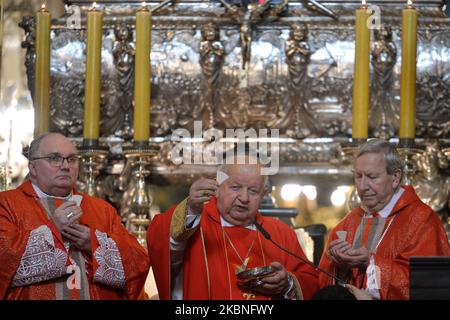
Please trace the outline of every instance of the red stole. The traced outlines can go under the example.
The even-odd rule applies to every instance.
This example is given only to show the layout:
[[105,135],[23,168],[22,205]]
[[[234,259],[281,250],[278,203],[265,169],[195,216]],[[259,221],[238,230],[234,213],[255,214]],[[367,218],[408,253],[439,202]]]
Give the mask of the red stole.
[[[223,227],[223,238],[225,250],[226,263],[228,276],[227,282],[229,287],[230,299],[237,300],[246,299],[244,300],[257,299],[261,300],[270,298],[254,292],[250,290],[245,290],[236,285],[237,283],[236,269],[240,267],[245,259],[249,251],[247,269],[267,265],[267,263],[261,243],[260,236],[257,231],[250,230],[244,227]],[[239,256],[235,253],[235,248]]]

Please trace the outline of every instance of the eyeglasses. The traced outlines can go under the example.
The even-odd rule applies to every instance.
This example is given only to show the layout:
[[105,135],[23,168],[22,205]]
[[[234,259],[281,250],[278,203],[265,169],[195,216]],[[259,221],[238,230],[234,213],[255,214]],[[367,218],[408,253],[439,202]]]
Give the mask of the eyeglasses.
[[50,166],[55,167],[60,167],[64,164],[64,160],[66,160],[69,167],[76,167],[78,164],[78,157],[75,155],[71,155],[67,157],[64,157],[60,155],[48,155],[50,156],[41,157],[37,157],[30,159],[33,160],[46,159]]

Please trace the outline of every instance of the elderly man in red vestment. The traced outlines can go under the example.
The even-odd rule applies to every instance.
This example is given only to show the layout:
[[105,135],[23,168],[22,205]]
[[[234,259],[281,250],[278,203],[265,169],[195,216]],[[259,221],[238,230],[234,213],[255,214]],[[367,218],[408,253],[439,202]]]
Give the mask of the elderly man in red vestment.
[[137,299],[142,293],[149,267],[147,254],[134,237],[121,225],[119,217],[113,207],[104,201],[75,191],[78,172],[78,160],[74,145],[62,135],[48,132],[31,143],[29,153],[29,178],[16,189],[0,193],[0,299],[55,299],[59,300],[92,299]]
[[[353,172],[356,188],[362,204],[351,212],[331,231],[326,249],[323,255],[319,266],[343,279],[353,286],[363,289],[376,299],[409,299],[409,256],[450,256],[449,242],[441,222],[431,208],[422,202],[410,186],[400,186],[403,173],[403,162],[395,148],[385,141],[373,138],[361,146],[356,153]],[[321,275],[320,282],[322,287],[331,284],[332,280]]]
[[[261,164],[250,164],[252,158],[238,156],[235,163],[246,163],[223,165],[219,171],[216,180],[202,178],[194,182],[190,189],[189,197],[165,213],[155,216],[147,232],[147,240],[150,259],[159,293],[160,299],[234,299],[309,299],[318,288],[318,276],[315,269],[280,250],[273,244],[263,237],[255,227],[255,221],[268,231],[274,241],[298,255],[306,259],[293,230],[286,225],[273,218],[263,217],[257,212],[266,191],[265,185],[266,177],[261,174]],[[260,277],[249,287],[238,285],[237,273],[241,271],[269,265],[274,269],[269,274]]]

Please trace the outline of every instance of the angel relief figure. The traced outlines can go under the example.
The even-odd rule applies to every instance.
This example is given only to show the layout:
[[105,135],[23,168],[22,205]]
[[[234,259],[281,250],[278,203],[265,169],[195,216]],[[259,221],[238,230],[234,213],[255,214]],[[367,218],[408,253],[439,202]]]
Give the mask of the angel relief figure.
[[135,48],[133,42],[133,33],[129,26],[121,24],[115,27],[114,32],[116,39],[113,45],[112,51],[117,79],[111,84],[112,88],[109,90],[116,90],[116,94],[106,96],[107,101],[108,99],[105,124],[105,132],[110,132],[119,137],[130,140],[132,136],[131,121],[133,115],[132,111],[134,71],[134,60]]
[[[223,62],[225,51],[223,46],[219,38],[219,33],[217,27],[212,23],[207,23],[202,29],[202,40],[200,44],[200,65],[202,69],[203,80],[202,85],[204,94],[203,95],[203,100],[201,103],[201,111],[206,111],[209,115],[208,119],[209,127],[213,127],[215,122],[214,113],[215,98],[214,95],[214,89],[217,83]],[[195,113],[193,117],[196,117]]]
[[372,47],[372,57],[371,61],[374,72],[374,80],[371,98],[372,100],[370,114],[370,118],[375,120],[372,123],[375,136],[384,139],[388,139],[394,136],[398,126],[398,113],[393,93],[394,75],[394,68],[397,58],[397,49],[392,37],[392,31],[390,25],[384,25],[382,28],[374,30],[375,40]]
[[290,33],[290,37],[286,42],[285,52],[287,61],[290,81],[289,84],[291,99],[294,105],[295,113],[293,133],[290,133],[299,138],[303,138],[317,132],[316,124],[316,120],[310,112],[308,102],[310,95],[310,80],[307,73],[312,52],[307,41],[308,30],[305,24],[299,24],[295,23],[291,25]]

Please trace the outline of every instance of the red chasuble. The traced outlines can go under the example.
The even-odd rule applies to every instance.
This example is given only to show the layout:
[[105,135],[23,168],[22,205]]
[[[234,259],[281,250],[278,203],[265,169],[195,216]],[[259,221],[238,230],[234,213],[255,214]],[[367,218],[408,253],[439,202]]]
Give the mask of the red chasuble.
[[[74,255],[71,248],[67,250],[61,235],[55,225],[46,212],[48,206],[43,205],[44,201],[37,196],[30,181],[25,181],[19,188],[0,193],[0,299],[137,299],[141,296],[149,267],[147,254],[137,241],[121,224],[120,218],[114,208],[103,200],[84,194],[81,206],[83,213],[79,223],[91,228],[91,253]],[[44,264],[50,271],[33,277],[17,279],[17,269],[21,266],[20,273],[26,275],[27,265],[22,262],[23,254],[34,250],[34,256],[29,259],[33,264],[27,268],[40,269]],[[68,289],[67,283],[71,283],[70,274],[65,267],[71,265],[80,266],[86,284],[79,289],[74,288]],[[118,283],[114,274],[118,269],[123,277]],[[60,200],[52,201],[53,209],[61,204]],[[61,266],[60,271],[52,267],[58,262]],[[30,241],[30,235],[35,235],[36,242]],[[41,281],[37,278],[49,278]],[[49,249],[39,251],[42,247]],[[59,253],[55,258],[55,252]],[[58,290],[62,288],[64,293]]]
[[[412,187],[406,185],[405,190],[386,219],[383,230],[376,231],[376,228],[372,228],[371,234],[379,233],[384,235],[381,240],[369,249],[373,254],[375,265],[379,267],[381,284],[380,295],[381,299],[409,299],[409,256],[450,256],[450,248],[448,239],[442,224],[432,209],[420,200]],[[337,239],[336,231],[347,230],[347,241],[353,243],[355,247],[365,244],[370,236],[368,231],[374,222],[370,220],[364,221],[364,211],[360,208],[356,208],[351,212],[334,228],[330,234],[328,242]],[[353,269],[348,282],[358,287],[366,288],[366,270]],[[325,250],[319,266],[324,269],[337,275],[337,268],[328,257]],[[321,287],[332,284],[332,279],[321,274],[320,279]]]
[[[259,266],[268,265],[272,262],[277,261],[296,276],[300,284],[304,299],[309,299],[318,288],[318,275],[315,269],[280,250],[258,232],[241,227],[221,227],[220,215],[217,209],[217,200],[213,198],[204,207],[199,228],[188,240],[183,263],[183,299],[212,299],[216,300],[241,299],[269,299],[271,298],[256,293],[241,290],[237,285],[235,271],[236,267],[241,265],[250,247],[248,268]],[[147,241],[150,259],[159,293],[160,299],[170,299],[170,261],[169,232],[174,206],[168,212],[155,216],[148,230]],[[300,256],[306,259],[294,231],[280,221],[257,214],[256,219],[269,233],[274,241]],[[232,243],[227,238],[227,233]]]

